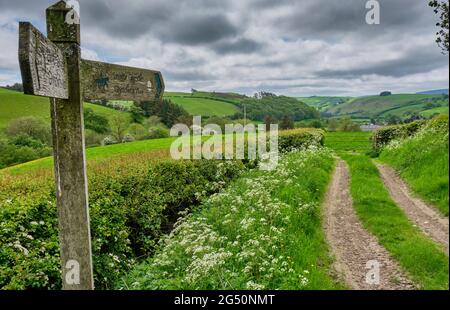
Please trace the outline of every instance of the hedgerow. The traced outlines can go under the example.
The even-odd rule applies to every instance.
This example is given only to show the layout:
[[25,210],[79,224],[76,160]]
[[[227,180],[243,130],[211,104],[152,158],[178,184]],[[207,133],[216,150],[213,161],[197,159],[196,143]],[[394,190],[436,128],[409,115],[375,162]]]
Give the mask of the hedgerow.
[[[180,211],[187,210],[211,194],[217,192],[244,170],[244,165],[237,161],[170,161],[153,164],[142,164],[129,167],[118,165],[116,169],[102,171],[89,175],[90,210],[95,283],[97,288],[108,288],[142,256],[151,255],[156,242],[161,234],[170,230]],[[54,187],[52,178],[35,180],[28,179],[12,181],[7,185],[3,183],[0,198],[0,289],[56,289],[61,288],[58,237]]]
[[411,123],[403,125],[387,126],[389,127],[382,128],[375,131],[372,137],[372,147],[374,152],[379,153],[383,147],[390,143],[393,140],[400,139],[412,136],[418,132],[426,123],[423,121],[416,121]]

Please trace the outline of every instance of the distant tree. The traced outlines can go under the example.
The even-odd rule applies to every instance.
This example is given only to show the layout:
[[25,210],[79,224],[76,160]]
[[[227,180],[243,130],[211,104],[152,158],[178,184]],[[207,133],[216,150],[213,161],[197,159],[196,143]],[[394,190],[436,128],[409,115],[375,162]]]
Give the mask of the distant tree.
[[176,121],[176,123],[181,124],[183,124],[189,127],[191,127],[193,123],[193,119],[192,116],[188,115],[189,116],[180,116]]
[[310,127],[315,128],[322,128],[324,127],[323,123],[319,120],[315,120],[310,123]]
[[327,127],[328,131],[334,132],[337,131],[339,124],[337,120],[335,119],[330,119],[328,122],[328,123]]
[[257,99],[261,99],[269,97],[277,97],[277,95],[269,92],[261,91],[259,92],[254,94],[254,98]]
[[5,88],[11,90],[16,91],[23,92],[23,85],[19,83],[16,83],[11,86],[9,85],[5,86]]
[[127,132],[131,135],[137,140],[141,140],[143,139],[147,136],[148,130],[141,124],[137,123],[133,123],[128,127]]
[[426,119],[426,118],[415,112],[413,113],[411,113],[411,115],[403,121],[406,123],[409,123],[420,120]]
[[129,125],[129,118],[123,115],[116,115],[111,118],[110,124],[111,130],[111,134],[116,141],[120,143],[121,142],[122,142],[124,137],[126,133],[126,131]]
[[395,115],[388,115],[386,121],[388,125],[397,125],[402,123],[402,119],[399,116]]
[[191,92],[193,94],[197,92],[199,91],[197,90],[193,88],[192,87]]
[[6,131],[7,136],[11,138],[22,135],[26,135],[47,145],[51,145],[51,131],[50,127],[47,123],[40,119],[32,116],[28,116],[15,119],[9,122],[7,126]]
[[439,16],[440,21],[435,25],[440,28],[438,32],[437,30],[436,37],[437,35],[436,42],[442,50],[444,54],[448,54],[449,50],[449,5],[448,1],[443,1],[433,0],[429,2],[429,6],[433,8],[435,13]]
[[230,119],[221,117],[214,116],[209,118],[204,122],[204,125],[211,124],[216,124],[221,128],[222,132],[225,132],[225,125],[227,124],[231,124],[232,122]]
[[271,124],[275,124],[276,122],[276,120],[269,115],[266,115],[264,118],[264,122],[266,127],[266,131],[270,131],[270,126]]
[[282,119],[280,123],[280,129],[285,130],[289,129],[293,129],[295,126],[294,122],[289,116],[285,115]]
[[130,109],[130,111],[132,123],[137,123],[141,124],[143,121],[145,117],[144,114],[144,110],[140,107],[138,103],[135,102],[133,106]]
[[380,93],[380,96],[390,96],[393,94],[389,91],[384,91]]
[[164,100],[150,101],[143,101],[139,102],[139,106],[141,107],[144,112],[144,115],[148,117],[153,115],[161,118],[161,120],[166,126],[171,127],[175,124],[178,118],[182,116],[187,116],[189,115],[185,109],[181,106],[176,104],[169,100],[165,99]]
[[153,127],[163,126],[165,125],[161,122],[161,118],[157,116],[151,116],[147,118],[143,121],[143,123],[144,127],[148,128]]
[[89,108],[85,108],[84,111],[84,124],[86,129],[89,129],[101,134],[107,133],[109,130],[109,122],[107,118],[99,114],[95,113],[93,109]]
[[350,117],[346,117],[342,119],[339,122],[337,129],[337,131],[346,132],[356,132],[361,131],[359,124],[353,122]]

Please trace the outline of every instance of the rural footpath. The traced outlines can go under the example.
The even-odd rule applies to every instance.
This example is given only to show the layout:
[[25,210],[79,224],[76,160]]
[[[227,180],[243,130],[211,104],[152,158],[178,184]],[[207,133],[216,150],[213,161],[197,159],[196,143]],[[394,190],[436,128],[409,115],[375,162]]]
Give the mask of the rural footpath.
[[[339,158],[326,199],[325,206],[325,218],[324,225],[328,241],[336,258],[334,266],[339,275],[352,289],[365,290],[369,289],[386,290],[408,290],[417,288],[408,276],[375,237],[363,227],[353,207],[352,197],[350,191],[350,174],[347,164]],[[448,256],[449,228],[449,220],[440,214],[432,207],[413,195],[405,183],[392,168],[382,164],[377,164],[384,183],[394,201],[402,208],[412,222],[443,248]],[[376,281],[367,270],[375,267],[379,273]]]

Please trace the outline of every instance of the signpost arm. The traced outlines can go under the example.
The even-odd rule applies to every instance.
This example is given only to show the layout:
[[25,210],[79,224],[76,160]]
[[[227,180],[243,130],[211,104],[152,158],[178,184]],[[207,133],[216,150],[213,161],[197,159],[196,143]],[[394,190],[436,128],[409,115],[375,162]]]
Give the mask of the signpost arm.
[[47,9],[47,26],[48,38],[62,50],[67,62],[67,76],[69,100],[51,98],[51,112],[52,124],[55,174],[61,255],[63,289],[72,290],[89,290],[94,289],[89,216],[84,131],[83,111],[80,76],[80,30],[79,23],[67,23],[66,17],[70,11],[65,2],[61,1]]

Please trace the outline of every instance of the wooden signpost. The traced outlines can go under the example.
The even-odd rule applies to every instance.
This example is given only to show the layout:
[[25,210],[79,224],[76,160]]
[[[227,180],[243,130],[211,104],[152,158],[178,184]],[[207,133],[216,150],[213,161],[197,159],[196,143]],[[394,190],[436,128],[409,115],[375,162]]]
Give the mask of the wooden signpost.
[[83,111],[83,99],[156,100],[162,97],[164,90],[164,82],[160,72],[97,62],[81,60],[80,45],[80,28],[78,12],[64,1],[60,1],[46,10],[48,39],[28,22],[21,22],[19,26],[19,60],[25,94],[50,97],[51,109],[55,177],[56,187],[63,289],[74,290],[89,290],[94,288],[92,261],[86,166]]

